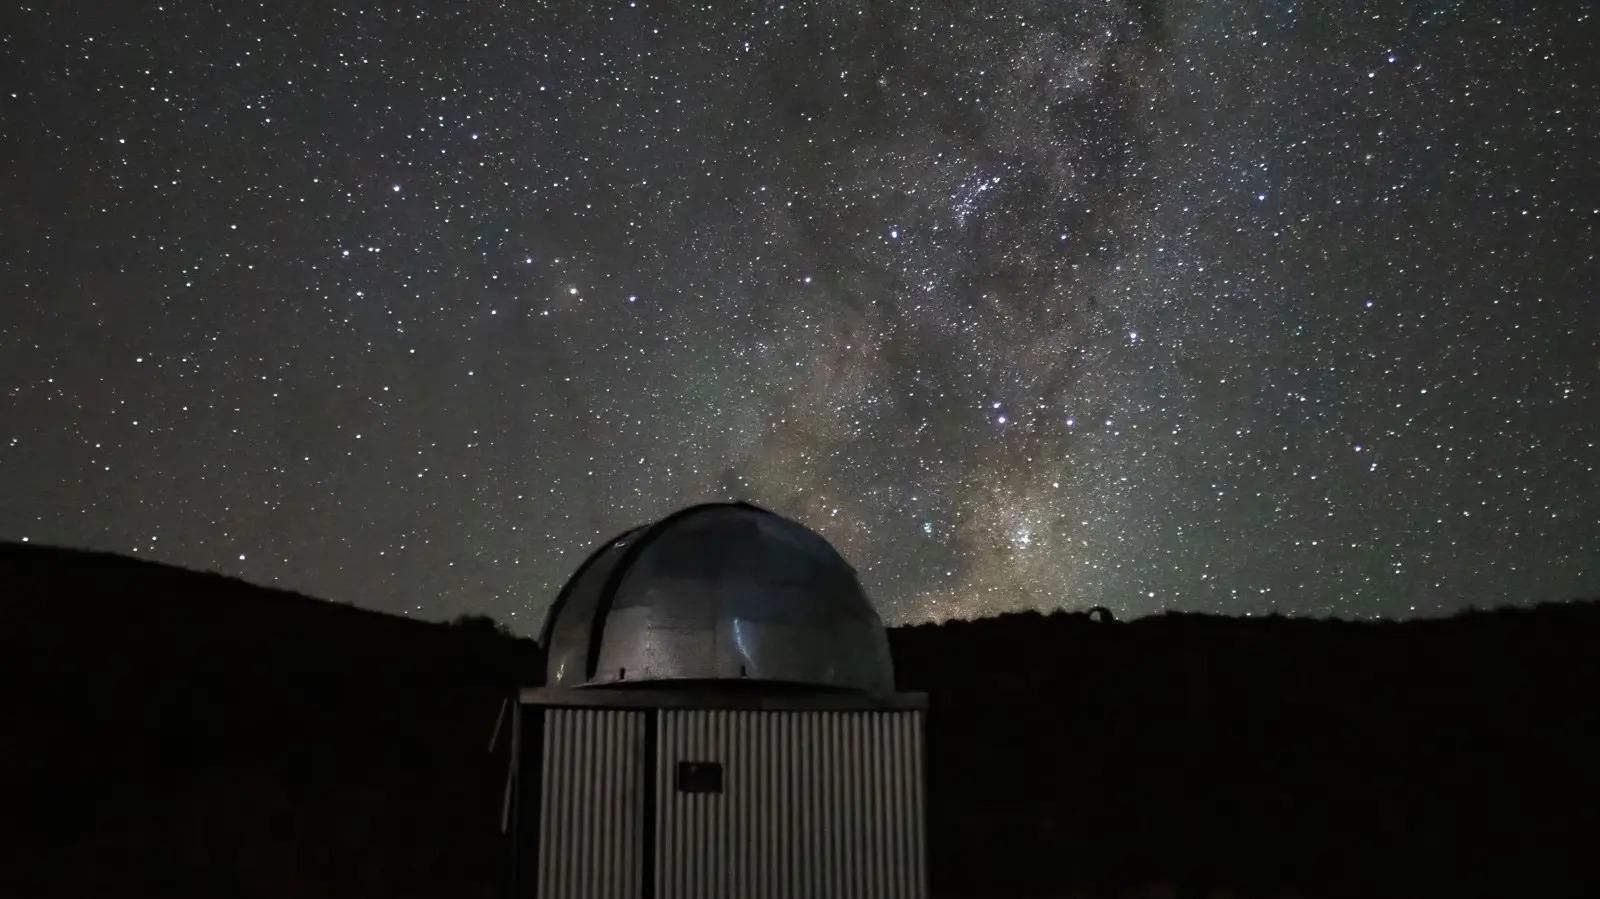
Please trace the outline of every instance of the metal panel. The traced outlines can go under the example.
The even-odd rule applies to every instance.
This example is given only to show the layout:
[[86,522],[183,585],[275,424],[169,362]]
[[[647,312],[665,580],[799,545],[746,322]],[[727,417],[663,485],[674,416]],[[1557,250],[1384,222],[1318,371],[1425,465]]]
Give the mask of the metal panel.
[[[920,899],[926,895],[922,758],[923,713],[919,710],[845,711],[663,710],[658,714],[655,899],[731,899],[741,897],[871,899]],[[671,775],[681,761],[719,762],[723,767],[723,792],[679,792]]]
[[928,698],[926,693],[899,693],[876,695],[834,690],[753,690],[748,682],[706,682],[694,684],[693,689],[667,689],[657,685],[616,689],[605,687],[556,688],[526,687],[520,690],[520,701],[527,706],[574,708],[680,709],[736,709],[769,711],[878,710],[927,709]]
[[557,596],[546,618],[539,642],[547,652],[547,683],[552,686],[579,686],[588,680],[589,659],[596,625],[595,617],[604,591],[608,585],[630,542],[643,529],[639,528],[622,534],[603,546],[586,559]]
[[600,709],[551,709],[544,712],[537,891],[539,897],[593,897],[597,899],[636,899],[642,895],[643,822],[645,805],[645,744],[646,712]]
[[[662,681],[744,680],[831,686],[885,695],[894,689],[893,665],[882,621],[848,563],[820,536],[797,523],[744,503],[719,503],[687,508],[632,536],[613,563],[597,562],[592,568],[611,568],[592,605],[583,604],[594,578],[585,570],[568,590],[570,607],[557,614],[552,636],[576,630],[564,621],[576,613],[592,616],[586,684]],[[550,684],[576,687],[564,641],[550,644]]]

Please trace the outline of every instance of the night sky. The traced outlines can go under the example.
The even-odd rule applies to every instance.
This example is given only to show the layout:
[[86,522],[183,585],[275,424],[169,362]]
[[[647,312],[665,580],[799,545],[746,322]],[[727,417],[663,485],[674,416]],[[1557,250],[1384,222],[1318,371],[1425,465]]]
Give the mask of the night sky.
[[1600,56],[1600,16],[1589,3],[1421,2],[541,3],[156,3],[23,0],[0,14],[0,539],[113,550],[426,619],[484,612],[532,633],[564,578],[599,540],[694,501],[743,498],[799,519],[841,548],[891,623],[1101,604],[1126,617],[1164,610],[1403,617],[1600,594]]

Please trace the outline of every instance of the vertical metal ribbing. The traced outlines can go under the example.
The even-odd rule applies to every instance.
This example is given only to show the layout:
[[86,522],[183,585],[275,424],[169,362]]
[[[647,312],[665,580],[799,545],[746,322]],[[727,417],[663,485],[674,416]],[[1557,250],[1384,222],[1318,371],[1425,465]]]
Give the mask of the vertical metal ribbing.
[[634,796],[629,804],[630,808],[638,808],[638,813],[631,816],[634,823],[634,883],[627,891],[631,896],[652,897],[656,894],[656,884],[644,882],[647,874],[654,878],[654,870],[645,864],[645,840],[650,840],[653,846],[656,839],[656,803],[654,795],[646,799],[645,790],[654,786],[654,777],[645,773],[645,766],[657,763],[653,756],[656,745],[654,712],[634,718],[635,747],[634,764]]
[[620,801],[625,773],[620,757],[627,738],[625,723],[619,716],[608,716],[610,723],[606,757],[608,789],[605,818],[599,823],[609,832],[600,866],[602,894],[607,897],[617,897],[618,878],[620,873],[622,836],[626,826],[626,819],[622,814]]
[[632,870],[631,831],[639,815],[626,814],[630,800],[635,793],[633,786],[634,766],[629,762],[637,752],[635,717],[625,720],[625,725],[618,741],[618,795],[615,807],[618,817],[613,820],[613,826],[624,833],[619,841],[615,861],[615,896],[622,897],[625,893],[627,883],[634,881]]
[[854,755],[850,741],[850,725],[855,713],[847,712],[829,715],[833,731],[835,786],[834,808],[831,812],[832,829],[836,834],[834,841],[837,863],[834,896],[849,897],[849,883],[852,869],[858,854],[849,850],[855,811],[851,804],[851,786],[854,776]]
[[787,798],[783,791],[784,777],[782,772],[783,746],[780,736],[780,728],[783,716],[780,712],[766,715],[766,724],[763,732],[768,746],[775,746],[777,751],[768,755],[769,763],[766,769],[766,809],[770,810],[764,817],[767,829],[766,850],[763,857],[764,865],[761,877],[762,889],[760,895],[782,897],[782,878],[786,869],[784,860],[786,856],[781,844],[782,837],[781,822],[787,816],[786,807]]
[[872,736],[871,750],[875,760],[877,785],[876,792],[876,818],[878,826],[878,836],[876,842],[876,858],[871,864],[873,883],[872,895],[881,899],[891,899],[896,896],[894,866],[896,861],[893,847],[894,823],[894,792],[893,763],[888,754],[889,736],[895,718],[894,714],[878,714],[875,718]]
[[607,786],[604,764],[605,742],[606,735],[602,727],[606,713],[602,711],[589,710],[584,713],[584,736],[579,745],[588,749],[579,751],[589,787],[590,806],[584,813],[586,844],[581,871],[580,895],[603,897],[600,867],[607,835],[601,832],[600,827],[605,810]]
[[657,791],[659,781],[660,715],[658,711],[647,711],[640,719],[639,763],[636,769],[639,780],[638,794],[640,807],[637,817],[640,830],[636,849],[641,899],[655,899],[659,894],[659,822],[660,808]]
[[[689,812],[689,821],[684,834],[688,841],[681,847],[688,865],[688,876],[683,899],[698,898],[697,894],[704,888],[706,857],[708,853],[704,843],[704,816],[700,794],[680,794]],[[707,723],[707,714],[702,711],[691,713],[692,726],[685,731],[684,750],[679,759],[701,757],[700,747]]]
[[853,846],[859,810],[854,806],[853,785],[856,780],[856,753],[851,742],[851,727],[856,719],[856,712],[839,712],[829,716],[834,722],[834,783],[834,829],[839,833],[834,842],[834,856],[837,861],[834,876],[834,895],[854,899],[850,884],[856,859],[859,855],[859,846]]
[[890,896],[900,899],[909,896],[909,888],[904,878],[901,839],[906,827],[903,800],[904,773],[900,761],[897,736],[903,720],[904,714],[888,715],[881,737],[887,783],[886,848],[891,861],[889,868],[890,880]]
[[[682,867],[682,881],[676,899],[699,899],[695,895],[698,885],[703,854],[698,847],[700,816],[695,794],[674,792],[673,797],[683,813],[683,825],[676,844],[677,858]],[[698,743],[698,737],[704,726],[704,715],[700,712],[688,712],[681,718],[676,753],[669,766],[675,767],[676,762],[695,757]],[[675,778],[675,771],[670,771],[667,776]]]
[[769,713],[757,713],[758,728],[752,742],[752,753],[759,758],[755,772],[757,785],[752,796],[752,802],[758,829],[758,838],[751,860],[751,896],[773,896],[774,892],[764,873],[771,866],[773,841],[773,816],[766,813],[766,809],[772,808],[770,784],[776,779],[773,771],[774,755],[766,750],[774,716]]
[[815,854],[819,861],[813,895],[832,895],[834,861],[832,855],[832,834],[826,824],[832,801],[829,795],[831,787],[832,773],[830,746],[827,730],[828,716],[816,713],[806,713],[804,717],[807,733],[804,741],[810,748],[812,757],[813,785],[811,792],[810,814],[804,825],[811,835]]
[[597,897],[601,899],[633,899],[641,893],[640,871],[643,801],[638,785],[642,779],[642,728],[645,715],[641,712],[583,709],[549,709],[545,714],[541,778],[539,870],[536,884],[540,897]]
[[743,833],[743,818],[740,805],[742,796],[738,790],[739,758],[734,737],[741,712],[727,710],[718,713],[719,722],[716,750],[718,756],[733,764],[724,765],[724,793],[719,802],[725,814],[718,816],[720,820],[719,842],[725,862],[721,866],[718,895],[726,898],[737,894],[736,879],[740,864],[739,850],[734,841],[735,835]]
[[619,716],[599,713],[597,722],[601,731],[599,762],[603,769],[603,801],[596,805],[601,814],[594,823],[597,830],[604,829],[603,833],[597,833],[596,886],[595,895],[610,898],[615,896],[615,880],[623,819],[618,815],[617,798],[621,785],[622,770],[617,758],[624,735],[621,721],[616,720]]
[[877,716],[873,740],[873,750],[877,763],[877,817],[879,832],[877,843],[878,857],[872,868],[877,885],[874,895],[883,899],[888,899],[894,895],[893,886],[894,880],[891,868],[893,863],[892,842],[893,825],[892,806],[892,763],[886,754],[887,738],[895,716],[888,713],[882,713]]
[[820,714],[825,724],[829,751],[828,770],[830,775],[826,819],[819,823],[829,834],[830,849],[834,861],[829,890],[831,896],[843,896],[848,859],[845,851],[848,823],[846,796],[849,772],[845,728],[849,713]]
[[840,894],[848,899],[859,899],[858,876],[864,845],[861,832],[862,811],[860,807],[859,784],[862,776],[858,726],[861,712],[851,712],[840,716],[843,735],[841,740],[845,755],[842,767],[844,776],[842,806],[845,834],[844,841],[846,866]]
[[576,719],[573,713],[564,710],[558,713],[561,720],[560,741],[557,747],[558,758],[551,774],[557,779],[559,804],[554,810],[552,826],[557,837],[550,847],[554,855],[551,867],[553,872],[552,895],[559,895],[556,891],[570,887],[572,871],[572,848],[574,844],[574,825],[570,818],[574,804],[573,795],[578,789],[577,779],[571,769],[572,750],[576,735]]
[[571,889],[575,874],[575,848],[578,844],[577,837],[578,822],[574,814],[582,781],[576,776],[574,752],[578,735],[578,718],[575,712],[563,712],[564,724],[562,729],[561,760],[560,771],[562,804],[558,812],[556,824],[562,831],[561,841],[556,846],[560,856],[556,859],[556,868],[560,877],[560,890]]
[[[635,864],[637,839],[635,835],[643,815],[644,805],[639,799],[637,784],[639,766],[638,762],[643,746],[641,730],[642,716],[633,716],[628,719],[628,725],[622,742],[626,749],[619,760],[621,768],[621,795],[619,799],[619,810],[622,818],[616,822],[618,827],[628,832],[619,855],[619,896],[629,893],[629,884],[640,884]],[[642,892],[642,883],[638,889]]]
[[881,751],[881,735],[885,716],[880,713],[872,713],[866,717],[864,743],[869,760],[869,775],[865,785],[868,827],[866,845],[870,848],[864,861],[865,869],[863,895],[872,899],[882,899],[888,891],[884,888],[888,875],[885,864],[889,859],[884,850],[885,782],[883,775],[885,764]]
[[821,734],[822,768],[824,776],[824,788],[820,792],[822,800],[817,820],[812,824],[821,832],[829,863],[824,888],[828,896],[839,896],[841,865],[841,790],[842,768],[838,729],[841,716],[835,713],[812,713]]
[[[719,832],[719,809],[713,807],[714,794],[698,793],[694,794],[700,821],[699,860],[701,864],[699,883],[701,894],[712,899],[718,899],[718,870],[725,859],[720,857]],[[718,711],[703,712],[703,727],[699,732],[694,757],[697,761],[713,758],[717,727],[722,713]]]
[[669,851],[667,844],[670,828],[666,819],[671,810],[665,805],[662,784],[664,765],[663,760],[668,754],[667,748],[673,723],[669,714],[663,712],[656,715],[653,723],[655,752],[653,756],[646,759],[646,764],[651,766],[651,774],[647,780],[647,786],[654,794],[654,818],[645,824],[652,829],[652,836],[645,844],[645,851],[653,853],[653,859],[648,865],[653,882],[649,893],[655,899],[663,899],[671,895],[665,863]]
[[881,887],[883,864],[886,858],[883,848],[884,826],[883,779],[882,774],[884,762],[877,748],[877,738],[884,716],[876,712],[863,717],[863,747],[868,759],[869,771],[863,786],[867,819],[866,842],[870,848],[863,861],[864,869],[861,895],[870,899],[878,899],[884,895]]
[[831,814],[832,828],[836,833],[835,850],[838,861],[834,895],[848,898],[853,867],[859,855],[850,849],[854,812],[851,802],[851,787],[854,777],[854,755],[850,740],[850,726],[855,713],[846,712],[829,715],[832,720],[835,754],[833,765],[836,785],[835,789],[834,808]]
[[810,825],[819,832],[821,846],[827,861],[822,882],[825,895],[837,896],[839,860],[838,843],[839,837],[837,824],[839,763],[836,739],[837,715],[813,712],[810,716],[820,733],[817,741],[822,788],[818,790],[818,801],[817,813]]
[[[707,878],[706,868],[711,846],[707,846],[705,836],[706,826],[703,793],[681,794],[690,812],[690,823],[687,834],[689,841],[685,847],[685,855],[689,865],[690,877],[684,899],[693,896],[698,899],[705,889]],[[685,745],[686,750],[680,758],[698,759],[703,757],[702,746],[709,723],[709,713],[702,711],[692,713],[693,726],[687,730]]]
[[808,873],[805,896],[825,896],[828,868],[824,834],[820,833],[814,824],[822,812],[826,775],[822,762],[825,752],[816,716],[809,713],[796,715],[796,751],[806,759],[804,778],[799,785],[805,794],[801,805],[805,811],[804,817],[796,822],[802,833],[804,853],[797,861]]
[[583,840],[582,850],[578,855],[579,861],[576,882],[579,895],[596,896],[597,871],[601,837],[597,826],[604,797],[604,782],[600,765],[603,748],[597,726],[602,712],[586,710],[580,713],[580,732],[574,754],[578,761],[580,785],[586,786],[588,803],[579,805],[574,811],[583,824],[580,833]]
[[590,714],[589,731],[594,749],[592,758],[589,763],[594,781],[595,801],[593,812],[588,816],[591,842],[588,895],[609,897],[607,881],[609,851],[620,835],[611,829],[617,822],[609,817],[611,796],[615,786],[614,772],[610,767],[610,756],[617,736],[609,726],[616,716],[602,711],[595,711]]
[[569,783],[569,799],[564,810],[564,824],[569,834],[565,842],[564,856],[568,871],[566,886],[575,895],[580,895],[584,864],[581,856],[588,844],[583,808],[590,783],[584,776],[582,747],[585,737],[583,711],[568,712],[571,730],[565,750],[566,760],[564,774]]
[[729,712],[725,751],[733,765],[726,773],[729,780],[729,808],[733,812],[724,840],[729,849],[731,862],[725,895],[735,897],[748,895],[748,886],[744,880],[747,869],[748,845],[753,834],[754,822],[747,813],[750,796],[748,780],[752,758],[747,749],[747,740],[751,728],[750,711]]
[[572,797],[577,788],[576,780],[568,769],[573,741],[573,728],[574,718],[570,712],[561,711],[556,713],[561,723],[558,733],[557,756],[551,774],[556,778],[558,806],[553,810],[550,832],[555,836],[550,848],[555,855],[549,866],[553,876],[549,896],[559,895],[559,890],[565,889],[570,880],[570,872],[572,828],[568,817],[573,806]]
[[874,896],[873,882],[874,870],[873,866],[877,850],[874,813],[875,799],[872,788],[877,760],[871,744],[872,727],[876,717],[875,713],[863,712],[854,715],[855,741],[859,761],[854,792],[858,823],[858,850],[853,868],[851,895],[857,899],[867,899]]
[[803,791],[799,806],[804,810],[796,822],[802,855],[795,861],[803,874],[802,896],[824,896],[823,884],[826,876],[826,860],[818,844],[817,835],[812,825],[820,810],[819,796],[822,779],[818,761],[820,754],[819,741],[809,725],[813,723],[808,715],[799,714],[795,716],[797,735],[795,751],[803,760],[802,776],[797,785]]
[[716,899],[724,899],[728,891],[728,876],[732,861],[728,839],[733,820],[733,810],[728,791],[730,786],[731,766],[725,739],[730,711],[719,710],[710,712],[706,746],[701,758],[723,761],[724,792],[720,795],[703,794],[708,830],[708,894]]
[[627,875],[624,884],[624,893],[640,894],[645,889],[642,880],[643,868],[642,861],[643,829],[651,823],[644,820],[644,809],[654,807],[644,802],[643,792],[644,776],[643,766],[648,763],[643,754],[647,743],[644,737],[645,716],[637,716],[632,719],[630,739],[630,756],[624,760],[629,769],[626,808],[639,810],[628,815],[629,836],[625,856],[625,868]]
[[860,712],[851,717],[855,735],[854,740],[858,762],[855,776],[853,806],[856,810],[857,841],[860,848],[855,858],[852,894],[857,899],[866,899],[873,895],[870,880],[872,874],[872,862],[876,844],[873,838],[873,796],[870,789],[873,779],[873,767],[878,762],[871,750],[871,727],[874,716],[871,712]]
[[865,713],[854,712],[845,716],[846,742],[849,753],[849,761],[846,767],[848,775],[845,807],[849,824],[849,866],[843,895],[848,899],[861,899],[863,892],[862,876],[865,857],[870,848],[866,840],[864,797],[862,786],[867,775],[865,764],[870,762],[870,758],[862,749],[862,726]]
[[780,866],[777,876],[780,886],[779,895],[787,899],[798,897],[803,865],[799,852],[798,839],[792,823],[797,815],[802,799],[798,786],[798,768],[793,730],[794,716],[780,712],[776,729],[781,762],[778,789],[783,801],[776,812],[778,829],[777,850],[779,854],[775,860]]
[[664,815],[663,830],[659,839],[658,869],[663,879],[663,889],[658,899],[676,899],[683,891],[680,879],[683,874],[679,841],[682,828],[682,810],[679,804],[672,801],[672,761],[679,753],[678,743],[680,727],[679,713],[663,713],[663,731],[660,747],[658,782],[660,805]]
[[657,768],[658,816],[661,824],[657,839],[657,876],[661,886],[656,899],[674,899],[681,891],[676,879],[681,873],[677,848],[677,834],[679,830],[678,806],[671,802],[670,761],[677,753],[676,742],[679,716],[675,713],[662,713],[660,717]]
[[584,723],[581,711],[574,711],[567,714],[570,729],[564,749],[563,777],[568,781],[568,799],[563,810],[563,825],[568,832],[563,849],[563,861],[567,869],[566,882],[567,888],[577,892],[583,868],[581,856],[587,842],[582,811],[586,782],[583,775],[580,747],[584,738],[583,727]]
[[578,772],[579,793],[583,796],[573,804],[573,815],[578,821],[578,850],[573,855],[573,896],[594,896],[595,850],[595,818],[600,810],[594,807],[597,801],[603,801],[603,785],[595,774],[595,762],[603,748],[595,743],[595,720],[599,713],[588,709],[574,713],[578,719],[578,738],[573,743],[573,756]]
[[739,865],[738,848],[734,841],[735,835],[742,832],[742,818],[738,785],[739,756],[734,738],[738,724],[737,718],[743,712],[731,710],[715,712],[717,722],[713,747],[714,757],[724,761],[724,793],[717,798],[718,813],[714,816],[718,822],[717,842],[720,858],[716,895],[724,898],[736,895],[735,883]]
[[897,728],[895,738],[895,760],[901,777],[900,794],[901,798],[899,839],[901,847],[898,863],[903,881],[903,891],[907,897],[915,897],[917,893],[914,865],[915,845],[914,829],[916,825],[912,811],[917,783],[916,777],[908,758],[909,729],[906,717],[902,716]]
[[[702,859],[704,863],[702,882],[704,895],[717,899],[721,899],[721,871],[726,862],[721,841],[721,825],[725,817],[725,809],[721,807],[720,797],[710,794],[697,794],[702,815],[703,847]],[[716,750],[723,711],[711,711],[706,713],[706,725],[696,759],[716,759]]]
[[[704,853],[699,844],[701,817],[696,794],[679,794],[675,796],[681,800],[686,813],[685,822],[678,845],[679,854],[685,865],[685,879],[680,896],[684,899],[699,899],[695,894],[700,885],[704,860]],[[687,726],[681,731],[678,759],[691,758],[697,755],[699,737],[705,725],[705,716],[703,712],[690,712],[684,722]]]
[[906,769],[899,751],[899,734],[906,723],[906,714],[892,715],[883,729],[883,758],[886,776],[890,779],[890,813],[888,839],[892,896],[910,899],[910,884],[906,877],[906,795]]
[[[723,884],[722,877],[727,861],[722,838],[727,816],[724,797],[713,794],[698,794],[702,809],[706,851],[703,856],[706,864],[703,882],[705,894],[713,899],[721,899]],[[721,759],[718,748],[725,711],[707,712],[707,725],[698,759]],[[728,775],[724,766],[724,779]]]
[[655,795],[655,820],[649,823],[654,829],[653,847],[654,859],[652,865],[654,882],[652,894],[655,899],[666,899],[674,894],[670,883],[672,854],[670,846],[672,809],[666,801],[666,759],[670,757],[670,741],[675,722],[671,713],[661,712],[656,716],[655,729],[656,754],[646,762],[652,766],[653,788]]
[[[696,854],[693,850],[693,832],[697,822],[691,795],[675,793],[674,799],[680,811],[680,831],[674,844],[675,860],[679,864],[681,881],[675,899],[691,897],[694,885]],[[695,713],[689,713],[680,719],[680,729],[675,740],[674,761],[682,758],[690,753],[694,731],[700,726]],[[673,777],[674,772],[668,771],[666,777]]]
[[761,730],[767,716],[760,712],[746,712],[740,752],[745,761],[746,773],[745,780],[744,817],[749,829],[747,845],[743,847],[743,869],[738,891],[740,896],[763,895],[756,877],[761,850],[764,822],[761,813],[760,786],[763,782],[762,774],[767,758],[761,750]]
[[661,716],[662,726],[658,780],[658,792],[664,816],[658,855],[658,868],[663,878],[663,889],[658,899],[677,899],[684,891],[682,882],[683,870],[680,842],[683,828],[682,808],[674,793],[673,762],[682,750],[678,744],[683,724],[681,713],[665,712]]
[[[926,895],[920,712],[908,711],[853,711],[662,710],[656,764],[658,899],[717,899],[752,896],[792,899],[821,896],[846,899],[921,899]],[[717,762],[723,766],[723,793],[681,793],[675,786],[679,761]]]
[[742,897],[750,895],[750,886],[746,880],[749,867],[750,844],[754,831],[754,819],[751,813],[751,767],[755,755],[749,751],[749,740],[754,724],[753,713],[746,711],[730,713],[730,729],[728,735],[730,759],[737,760],[737,770],[730,772],[733,786],[732,806],[736,811],[736,823],[727,836],[734,862],[727,893],[730,897]]
[[901,797],[906,805],[901,810],[901,838],[904,849],[899,863],[906,879],[906,896],[918,896],[917,885],[917,856],[918,852],[917,823],[917,793],[922,783],[922,776],[915,761],[915,738],[910,727],[910,714],[900,720],[897,758],[901,775],[906,781],[901,788]]
[[554,783],[551,774],[555,753],[554,746],[558,744],[557,732],[560,725],[559,717],[553,709],[545,713],[540,752],[541,768],[537,775],[540,779],[540,806],[536,813],[540,816],[538,832],[541,842],[537,852],[535,891],[536,896],[545,897],[550,895],[549,885],[551,876],[548,848],[556,837],[547,830],[551,819]]
[[643,880],[645,869],[643,859],[646,827],[653,828],[653,822],[646,820],[646,809],[653,813],[654,804],[646,801],[644,792],[647,781],[644,768],[654,761],[646,757],[646,748],[652,745],[644,732],[650,723],[647,716],[641,715],[632,718],[631,754],[626,761],[630,770],[627,806],[629,813],[630,833],[627,856],[628,877],[624,885],[624,893],[635,896],[646,895],[647,886]]
[[658,863],[667,877],[665,887],[659,899],[676,899],[685,894],[684,873],[684,853],[681,847],[685,823],[683,806],[674,790],[674,762],[681,754],[682,748],[679,744],[686,723],[683,719],[684,713],[663,713],[663,722],[670,721],[670,726],[663,735],[660,777],[663,807],[668,812],[661,844],[661,851]]
[[760,895],[780,898],[784,896],[786,871],[782,824],[786,816],[783,810],[787,801],[783,768],[784,756],[780,730],[784,716],[780,713],[768,713],[764,715],[761,743],[766,760],[762,793],[763,825],[765,829],[764,849],[761,854],[758,877],[761,886]]
[[923,730],[923,712],[919,710],[909,713],[911,736],[909,741],[908,752],[914,787],[911,820],[912,837],[914,844],[912,858],[913,894],[918,897],[926,895],[925,814],[925,780],[922,748],[925,744]]
[[732,811],[727,792],[731,773],[726,762],[730,761],[724,741],[730,711],[718,710],[710,713],[709,737],[703,758],[724,760],[724,791],[722,795],[704,794],[710,847],[709,857],[709,894],[717,899],[725,899],[728,891],[727,879],[731,858],[728,836],[733,820]]
[[842,893],[845,899],[861,899],[861,857],[867,847],[866,832],[866,809],[861,808],[861,780],[867,773],[861,769],[861,762],[867,759],[861,751],[861,712],[852,712],[842,716],[845,727],[845,819],[849,826],[845,841],[845,888]]
[[601,896],[600,867],[607,835],[600,830],[608,785],[603,767],[606,735],[601,727],[605,713],[591,710],[584,713],[584,733],[579,752],[585,773],[585,780],[590,786],[590,807],[583,812],[587,841],[580,878],[580,895]]
[[822,850],[826,863],[824,871],[823,890],[829,897],[838,895],[839,869],[839,822],[840,802],[838,790],[841,765],[838,760],[837,729],[839,715],[817,713],[810,716],[818,732],[819,768],[822,778],[817,814],[811,825],[819,833]]
[[546,716],[542,778],[541,817],[541,844],[539,858],[539,869],[540,880],[538,894],[542,898],[552,894],[552,884],[558,879],[554,867],[558,853],[553,851],[561,837],[550,828],[558,822],[559,809],[564,808],[559,791],[565,788],[560,772],[562,739],[561,730],[565,722],[557,711],[551,709]]
[[758,711],[745,714],[746,723],[743,729],[740,750],[746,772],[743,782],[743,816],[748,826],[745,844],[742,848],[742,867],[738,890],[740,896],[763,896],[755,877],[760,848],[763,840],[763,822],[759,813],[759,787],[762,782],[762,771],[767,754],[758,751],[760,730],[764,723],[764,715]]
[[[691,895],[703,895],[710,878],[709,864],[715,847],[708,838],[710,824],[705,793],[686,794],[693,813],[692,841],[688,849],[688,854],[693,863],[693,877],[690,884]],[[712,712],[701,711],[696,713],[696,725],[689,733],[689,749],[685,756],[691,759],[702,759],[706,757],[705,747],[709,741],[709,730]]]
[[747,711],[726,711],[724,715],[724,724],[718,750],[726,760],[723,804],[728,813],[723,827],[722,840],[728,862],[724,871],[722,896],[737,897],[744,895],[742,879],[745,866],[745,845],[751,830],[751,824],[745,813],[748,791],[744,784],[748,771],[748,758],[744,752],[743,736],[748,729]]
[[813,894],[811,882],[816,872],[816,864],[811,855],[803,824],[809,817],[811,797],[813,793],[810,767],[811,753],[802,735],[803,718],[799,715],[785,715],[786,745],[789,755],[788,788],[790,800],[784,814],[788,849],[787,863],[791,872],[790,895],[796,899],[804,899]]
[[609,771],[610,790],[606,805],[606,817],[601,823],[609,833],[606,852],[602,865],[602,882],[605,896],[620,899],[620,888],[623,872],[623,849],[628,821],[624,811],[622,798],[625,794],[627,770],[623,757],[629,745],[629,732],[628,721],[620,716],[612,716],[611,735],[608,741],[607,764]]

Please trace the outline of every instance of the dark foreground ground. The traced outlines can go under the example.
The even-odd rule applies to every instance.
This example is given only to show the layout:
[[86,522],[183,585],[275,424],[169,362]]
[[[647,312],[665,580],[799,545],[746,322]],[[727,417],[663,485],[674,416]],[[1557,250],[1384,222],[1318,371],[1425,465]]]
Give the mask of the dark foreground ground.
[[[1125,624],[1092,622],[1080,615],[1022,616],[898,630],[892,634],[901,687],[931,692],[929,837],[937,897],[1600,896],[1597,678],[1600,603],[1588,602],[1393,625],[1165,616]],[[502,897],[508,851],[498,827],[506,748],[488,751],[502,697],[539,676],[538,648],[480,623],[423,624],[113,556],[0,544],[0,814],[0,896]]]

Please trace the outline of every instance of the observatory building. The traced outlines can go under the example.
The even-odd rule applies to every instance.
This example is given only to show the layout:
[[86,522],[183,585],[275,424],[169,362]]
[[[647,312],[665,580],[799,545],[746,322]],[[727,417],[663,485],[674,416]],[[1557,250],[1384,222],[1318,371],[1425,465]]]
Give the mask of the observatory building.
[[923,736],[926,696],[896,693],[884,625],[863,593],[853,570],[824,539],[800,525],[750,505],[715,504],[692,507],[604,543],[580,566],[554,602],[540,639],[547,653],[546,684],[524,690],[512,724],[513,770],[507,813],[514,844],[513,881],[519,898],[712,899],[716,897],[925,897]]

